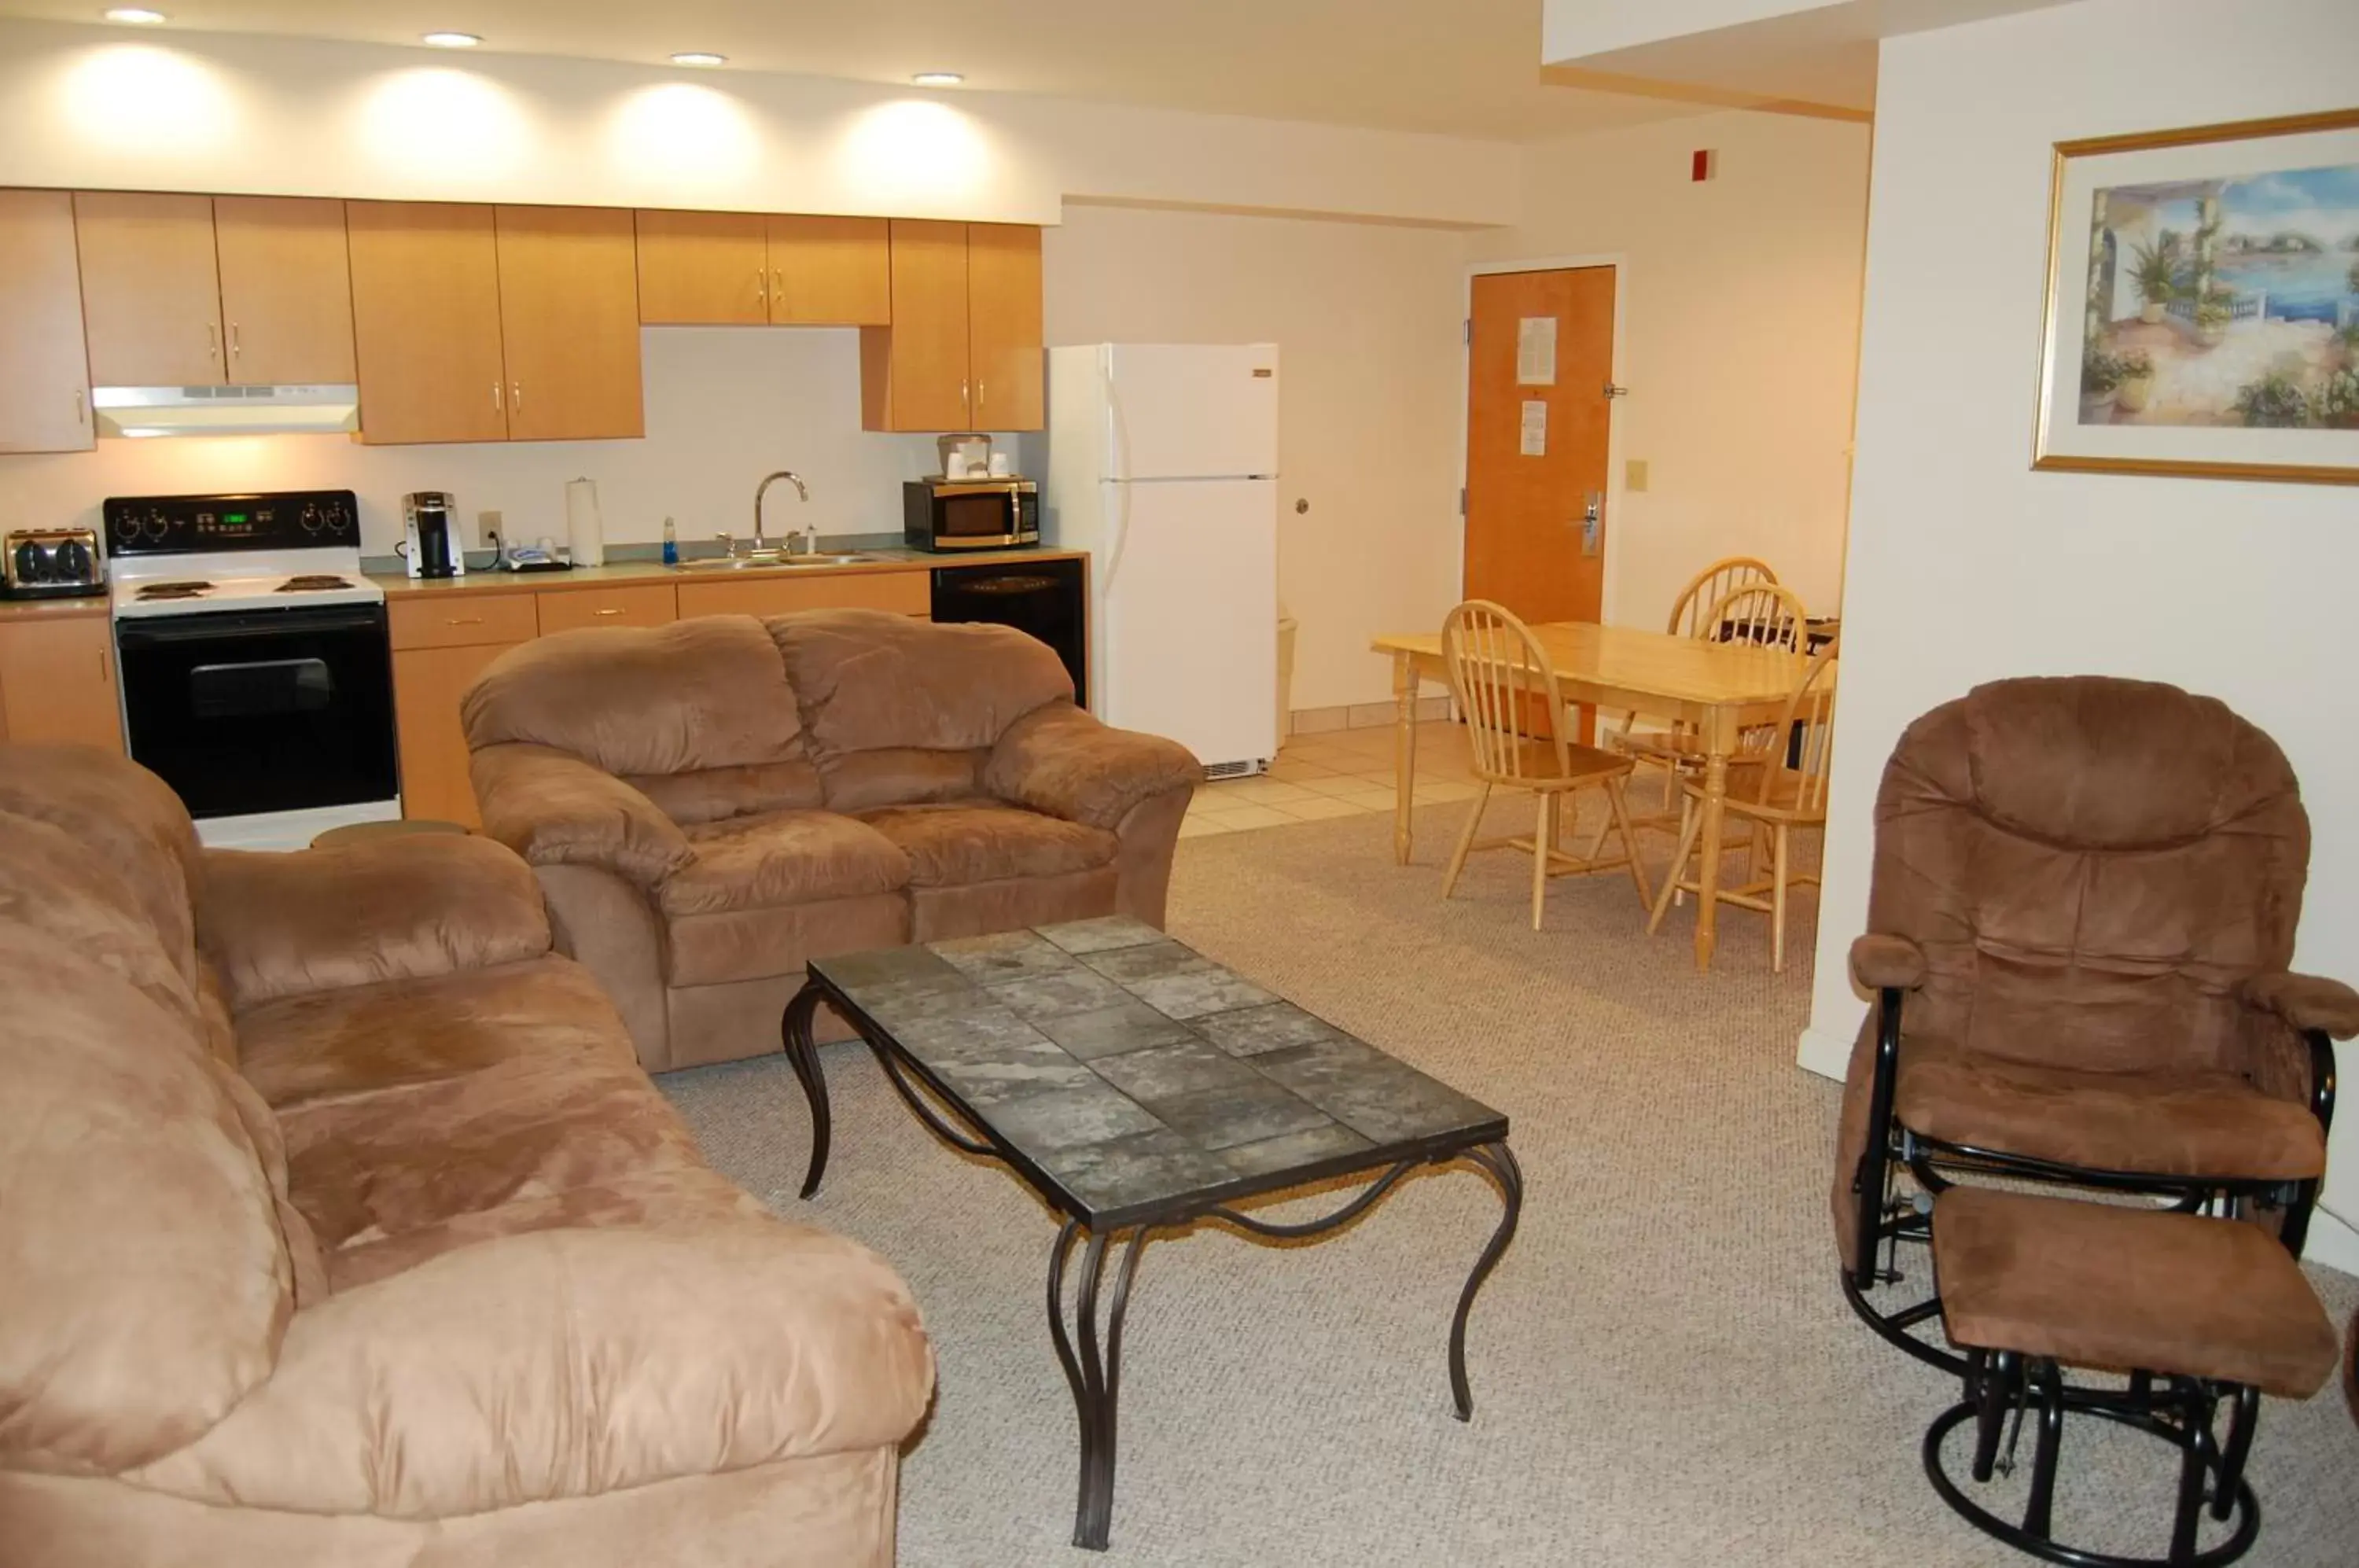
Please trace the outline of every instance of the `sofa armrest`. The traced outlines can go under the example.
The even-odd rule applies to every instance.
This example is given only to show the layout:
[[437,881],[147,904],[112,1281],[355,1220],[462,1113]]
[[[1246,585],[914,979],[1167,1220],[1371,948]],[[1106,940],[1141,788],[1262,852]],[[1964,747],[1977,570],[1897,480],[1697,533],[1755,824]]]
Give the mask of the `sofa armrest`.
[[1201,782],[1201,767],[1184,746],[1165,738],[1109,727],[1072,703],[1060,701],[1032,711],[1008,728],[987,757],[981,782],[991,795],[1055,816],[1109,830],[1116,828],[1135,805],[1155,795]]
[[1912,990],[1922,985],[1928,969],[1924,953],[1913,940],[1895,935],[1870,933],[1856,938],[1849,950],[1850,969],[1858,985],[1872,990],[1893,989]]
[[643,889],[652,889],[695,857],[693,849],[676,823],[644,794],[618,778],[566,753],[530,743],[506,743],[477,749],[471,758],[471,777],[487,833],[534,865],[571,864],[604,866]]
[[241,1011],[274,998],[523,961],[549,952],[552,938],[540,888],[530,869],[507,850],[483,839],[449,833],[367,839],[346,847],[282,854],[207,849],[199,919],[199,939],[220,973],[232,1009]]
[[2321,1032],[2344,1041],[2359,1035],[2359,991],[2342,982],[2329,978],[2279,971],[2248,976],[2235,988],[2239,999],[2246,1006],[2276,1016],[2297,1030]]
[[914,1302],[889,1266],[849,1239],[765,1218],[719,1218],[677,1228],[575,1228],[516,1235],[456,1250],[296,1313],[270,1378],[195,1443],[125,1477],[136,1484],[206,1502],[261,1508],[440,1519],[761,1465],[896,1444],[922,1417],[932,1385],[932,1356]]

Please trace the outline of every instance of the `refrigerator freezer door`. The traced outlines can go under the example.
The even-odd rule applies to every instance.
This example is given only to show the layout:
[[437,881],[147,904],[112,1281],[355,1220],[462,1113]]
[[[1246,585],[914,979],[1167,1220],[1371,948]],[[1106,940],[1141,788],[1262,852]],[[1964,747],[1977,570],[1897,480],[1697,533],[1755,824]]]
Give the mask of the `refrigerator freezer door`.
[[1168,736],[1187,746],[1207,768],[1261,763],[1276,754],[1276,485],[1268,480],[1220,480],[1155,485],[1107,485],[1106,506],[1116,513],[1127,502],[1116,558],[1104,561],[1099,609],[1098,709],[1107,724]]
[[1277,473],[1277,350],[1275,344],[1236,345],[1111,344],[1102,350],[1110,405],[1113,450],[1108,455],[1105,476],[1144,481],[1274,475]]

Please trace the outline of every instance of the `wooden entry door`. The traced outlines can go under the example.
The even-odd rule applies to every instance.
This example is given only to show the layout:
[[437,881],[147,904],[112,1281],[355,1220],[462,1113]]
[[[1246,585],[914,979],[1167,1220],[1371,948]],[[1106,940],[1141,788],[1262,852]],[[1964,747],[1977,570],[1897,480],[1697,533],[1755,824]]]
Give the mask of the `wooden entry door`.
[[[1465,595],[1500,603],[1529,623],[1600,620],[1606,533],[1602,510],[1606,484],[1615,274],[1611,267],[1477,275],[1472,282],[1464,583]],[[1553,323],[1553,366],[1527,363],[1548,355],[1519,351],[1549,330]],[[1584,542],[1584,515],[1593,495],[1602,508],[1593,547]]]

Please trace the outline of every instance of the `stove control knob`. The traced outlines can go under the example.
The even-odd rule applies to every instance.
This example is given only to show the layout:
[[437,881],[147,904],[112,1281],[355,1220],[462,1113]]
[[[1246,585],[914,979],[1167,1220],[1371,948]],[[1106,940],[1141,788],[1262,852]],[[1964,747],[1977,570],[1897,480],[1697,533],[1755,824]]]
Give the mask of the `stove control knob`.
[[144,530],[147,538],[159,541],[165,539],[170,531],[171,524],[169,517],[159,508],[151,508],[145,520]]
[[331,502],[322,509],[330,533],[339,536],[348,535],[352,532],[353,524],[350,509],[341,502]]
[[307,533],[318,533],[326,522],[321,508],[314,505],[306,503],[300,512],[300,524]]
[[116,515],[114,523],[114,531],[119,541],[125,543],[135,542],[141,537],[141,522],[136,514],[126,511]]

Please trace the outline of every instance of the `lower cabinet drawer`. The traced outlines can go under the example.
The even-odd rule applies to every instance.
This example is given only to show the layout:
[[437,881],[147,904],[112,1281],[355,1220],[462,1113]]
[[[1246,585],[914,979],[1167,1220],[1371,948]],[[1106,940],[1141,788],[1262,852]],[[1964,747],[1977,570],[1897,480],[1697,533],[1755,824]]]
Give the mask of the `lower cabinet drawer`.
[[669,583],[576,590],[543,592],[538,596],[538,631],[542,635],[590,626],[653,626],[667,624],[678,618],[674,589]]
[[724,614],[768,615],[826,608],[873,608],[921,617],[930,615],[932,581],[929,570],[916,571],[832,572],[807,578],[788,578],[780,573],[754,581],[681,583],[678,589],[679,613],[681,617]]
[[532,593],[463,593],[443,592],[389,598],[387,608],[390,644],[395,650],[513,643],[534,638],[540,629]]

